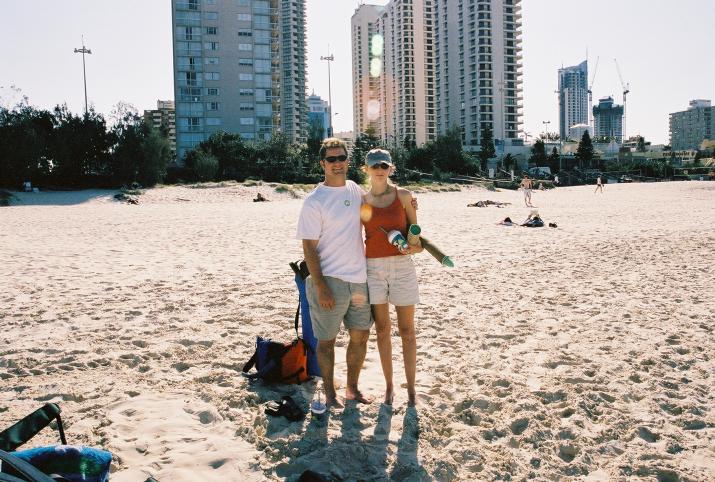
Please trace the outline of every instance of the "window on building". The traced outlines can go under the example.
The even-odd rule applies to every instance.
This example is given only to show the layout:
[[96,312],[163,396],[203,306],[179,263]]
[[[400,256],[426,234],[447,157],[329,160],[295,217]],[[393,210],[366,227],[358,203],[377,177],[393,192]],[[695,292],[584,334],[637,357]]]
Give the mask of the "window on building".
[[217,27],[205,27],[205,34],[208,35],[217,35]]
[[244,88],[243,88],[239,90],[239,95],[242,96],[250,96],[254,95],[254,89]]
[[215,51],[219,50],[219,43],[217,42],[205,42],[204,45],[204,49],[207,50]]
[[206,125],[209,126],[220,126],[221,124],[221,119],[219,118],[213,117],[209,117],[207,118],[206,119]]
[[238,36],[241,37],[251,37],[253,34],[252,30],[248,29],[240,29],[238,32]]
[[271,58],[270,47],[269,45],[255,45],[254,48],[254,58],[257,59],[269,59]]
[[270,73],[271,71],[271,61],[267,59],[259,59],[255,60],[255,72],[258,73]]
[[250,51],[253,49],[253,45],[249,43],[239,43],[239,51]]
[[241,117],[240,120],[240,124],[243,125],[254,125],[255,123],[255,121],[253,117]]
[[241,104],[240,102],[239,109],[241,111],[253,111],[254,109],[255,108],[253,103],[242,102]]
[[218,65],[219,63],[219,57],[205,57],[204,59],[204,63],[207,65]]
[[249,73],[239,73],[239,80],[242,81],[252,81],[253,79],[253,74]]
[[206,95],[211,96],[218,96],[219,94],[219,89],[217,88],[207,88],[206,93]]
[[270,88],[271,86],[271,77],[270,75],[262,74],[257,74],[256,77],[256,86],[259,87]]
[[207,20],[218,20],[218,12],[204,12],[204,19]]
[[253,59],[241,58],[243,59],[239,59],[239,66],[252,66],[253,64]]
[[213,101],[211,102],[207,102],[206,105],[206,110],[209,111],[215,111],[219,110],[219,102],[215,102]]
[[268,15],[254,15],[253,18],[253,26],[259,29],[269,29],[270,27],[270,19]]
[[240,21],[251,21],[252,17],[251,14],[245,13],[241,13],[237,14],[237,20]]
[[220,76],[219,72],[205,72],[204,75],[205,80],[210,80],[215,81],[220,80]]

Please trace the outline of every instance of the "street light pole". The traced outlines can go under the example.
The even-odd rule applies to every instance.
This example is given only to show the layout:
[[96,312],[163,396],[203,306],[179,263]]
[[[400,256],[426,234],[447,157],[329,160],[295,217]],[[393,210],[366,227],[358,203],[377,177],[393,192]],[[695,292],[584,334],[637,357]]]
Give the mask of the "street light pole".
[[328,62],[329,91],[329,120],[328,137],[333,137],[332,116],[332,107],[331,84],[330,62],[334,61],[334,57],[332,54],[328,56],[321,56],[320,59]]
[[550,124],[550,121],[542,121],[542,125],[543,123],[545,126],[545,139],[548,140],[548,124]]
[[83,69],[84,84],[85,106],[85,117],[88,113],[88,107],[87,92],[86,77],[85,54],[92,54],[91,50],[86,48],[84,44],[83,35],[82,37],[82,48],[80,49],[75,48],[73,53],[82,53]]

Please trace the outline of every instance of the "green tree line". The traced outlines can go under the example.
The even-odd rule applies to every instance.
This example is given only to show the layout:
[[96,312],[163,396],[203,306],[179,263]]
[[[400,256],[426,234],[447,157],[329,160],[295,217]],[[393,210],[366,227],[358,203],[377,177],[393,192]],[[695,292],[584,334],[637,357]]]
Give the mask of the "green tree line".
[[147,187],[163,180],[171,155],[169,142],[166,134],[148,125],[134,112],[128,111],[110,128],[103,115],[92,110],[83,115],[72,114],[65,105],[49,110],[39,109],[22,103],[11,108],[0,107],[0,187],[18,188],[25,180],[44,187],[65,188],[116,187],[137,182]]

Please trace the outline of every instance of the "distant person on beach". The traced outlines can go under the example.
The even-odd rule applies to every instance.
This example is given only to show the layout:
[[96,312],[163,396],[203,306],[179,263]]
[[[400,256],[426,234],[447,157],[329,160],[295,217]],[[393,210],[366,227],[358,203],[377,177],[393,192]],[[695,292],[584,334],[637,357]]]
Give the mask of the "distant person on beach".
[[596,188],[594,192],[595,193],[599,191],[600,190],[602,194],[603,192],[603,188],[602,179],[600,175],[597,177],[596,184]]
[[266,202],[270,201],[266,198],[259,192],[257,194],[255,199],[253,199],[253,202]]
[[554,177],[554,181],[553,181],[555,186],[557,186],[559,183],[559,179],[558,175],[555,175]]
[[365,230],[365,240],[369,297],[376,329],[378,349],[386,385],[384,403],[391,406],[394,395],[391,337],[390,303],[395,307],[399,332],[401,337],[408,396],[408,406],[414,406],[416,402],[415,380],[416,376],[416,338],[414,324],[415,305],[420,301],[416,271],[411,255],[423,251],[421,244],[409,245],[402,251],[388,241],[387,233],[396,229],[405,236],[409,226],[418,222],[410,191],[398,187],[389,181],[389,177],[395,170],[389,151],[375,148],[367,153],[365,171],[369,175],[370,185],[362,211],[362,220]]
[[531,179],[525,175],[520,184],[520,188],[524,191],[524,199],[526,207],[533,207],[531,202],[531,198],[533,186]]
[[365,358],[369,333],[372,323],[368,298],[366,263],[360,220],[360,210],[364,192],[358,185],[346,178],[348,170],[348,152],[345,142],[335,137],[324,140],[320,150],[320,165],[324,172],[324,180],[305,199],[299,218],[296,238],[302,240],[304,255],[310,274],[306,283],[306,292],[310,308],[313,330],[318,341],[317,356],[328,406],[343,406],[338,400],[334,384],[335,340],[343,323],[349,334],[349,342],[346,353],[347,373],[346,399],[368,404],[372,400],[363,395],[358,388],[358,380]]

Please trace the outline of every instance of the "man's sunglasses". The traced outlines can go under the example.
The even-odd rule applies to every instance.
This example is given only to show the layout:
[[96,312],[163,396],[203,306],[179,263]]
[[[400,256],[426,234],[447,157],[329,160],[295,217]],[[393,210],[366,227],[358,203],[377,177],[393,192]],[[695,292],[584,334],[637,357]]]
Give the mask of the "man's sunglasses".
[[332,156],[326,157],[323,159],[329,163],[340,162],[346,161],[348,159],[348,155],[341,155],[337,156]]
[[371,166],[370,167],[374,169],[379,169],[386,170],[390,168],[391,167],[389,164],[385,163],[379,163]]

